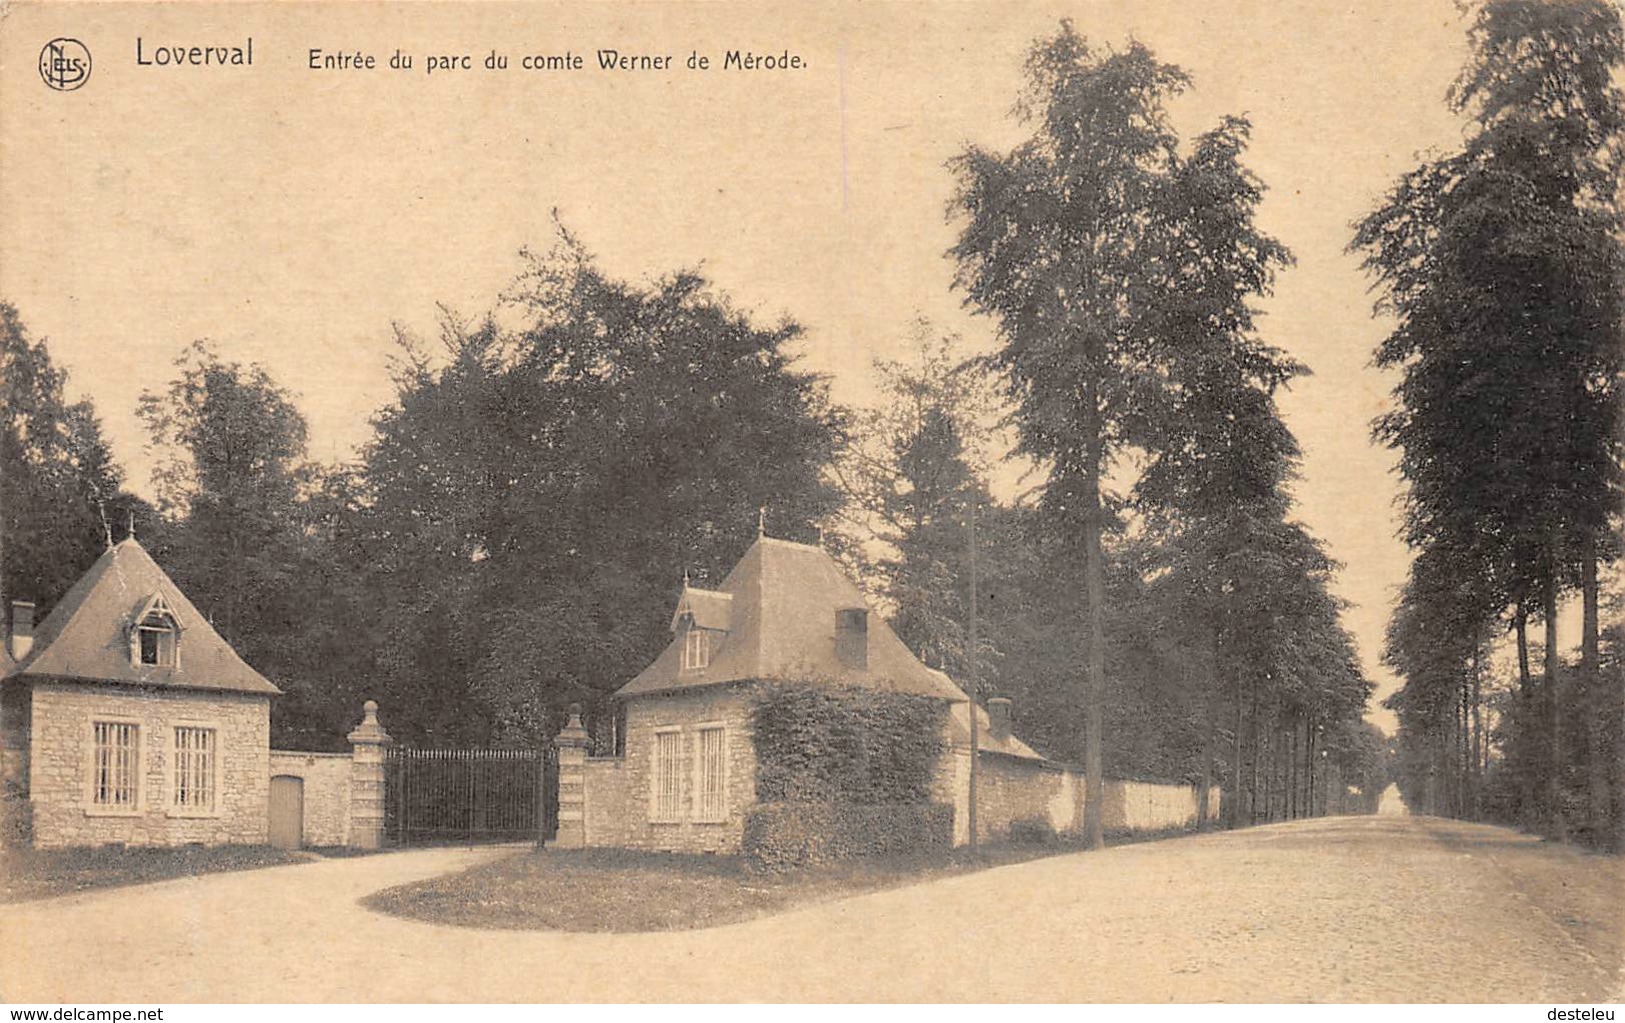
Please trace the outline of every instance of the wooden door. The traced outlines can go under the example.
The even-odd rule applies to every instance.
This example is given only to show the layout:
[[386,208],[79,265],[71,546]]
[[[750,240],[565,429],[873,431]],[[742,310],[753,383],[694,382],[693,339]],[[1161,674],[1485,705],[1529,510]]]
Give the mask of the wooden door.
[[299,849],[303,844],[303,779],[292,776],[275,776],[270,779],[269,816],[269,841],[272,846],[282,849]]

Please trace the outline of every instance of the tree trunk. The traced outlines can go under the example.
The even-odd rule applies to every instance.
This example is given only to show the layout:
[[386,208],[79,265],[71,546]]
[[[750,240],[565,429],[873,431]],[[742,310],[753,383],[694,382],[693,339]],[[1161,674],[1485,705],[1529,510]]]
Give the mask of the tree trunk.
[[[1273,821],[1273,792],[1272,779],[1274,772],[1274,766],[1271,731],[1259,727],[1259,722],[1255,719],[1253,727],[1255,732],[1254,741],[1255,745],[1253,770],[1256,778],[1261,775],[1261,780],[1256,783],[1255,798],[1262,808],[1262,820],[1267,823]],[[1254,816],[1255,823],[1259,818],[1259,813],[1255,811]],[[1264,762],[1260,771],[1260,761]]]
[[970,751],[968,774],[967,827],[968,845],[973,854],[977,853],[980,841],[978,816],[980,759],[978,714],[979,700],[978,569],[975,523],[975,503],[968,508],[967,537],[970,585],[969,598],[969,616],[967,634],[967,654],[965,665],[969,699],[968,716]]
[[1302,795],[1303,817],[1315,817],[1315,782],[1316,778],[1315,763],[1315,734],[1310,721],[1306,717],[1304,728],[1303,780],[1300,784]]
[[1514,620],[1520,691],[1526,693],[1531,689],[1532,681],[1528,642],[1527,613],[1521,605],[1515,611]]
[[1256,684],[1252,692],[1248,725],[1248,795],[1247,800],[1248,824],[1258,823],[1260,796],[1260,763],[1262,734],[1259,719],[1258,694]]
[[1471,674],[1472,756],[1473,760],[1472,777],[1472,817],[1476,820],[1482,817],[1482,793],[1484,750],[1481,665],[1480,661],[1481,645],[1475,634],[1472,656]]
[[1517,704],[1520,709],[1518,771],[1520,798],[1519,815],[1524,826],[1528,827],[1536,823],[1535,804],[1535,751],[1532,739],[1535,729],[1535,705],[1528,642],[1528,614],[1520,600],[1514,615],[1519,682]]
[[1204,735],[1198,783],[1200,787],[1196,795],[1197,819],[1197,831],[1209,830],[1210,794],[1214,762],[1218,745],[1217,701],[1214,695],[1215,685],[1211,676],[1207,681],[1209,686],[1203,725]]
[[1582,563],[1582,620],[1581,679],[1586,697],[1588,788],[1588,828],[1593,844],[1603,844],[1612,823],[1611,797],[1608,774],[1612,754],[1604,726],[1605,712],[1600,674],[1598,586],[1595,536],[1588,531],[1583,540]]
[[1199,775],[1200,788],[1197,794],[1197,831],[1209,830],[1210,800],[1213,772],[1218,751],[1218,718],[1221,711],[1218,672],[1217,634],[1210,628],[1208,632],[1208,639],[1205,677],[1196,681],[1205,687],[1202,760]]
[[1314,737],[1310,719],[1304,718],[1302,736],[1300,776],[1298,788],[1299,794],[1300,816],[1308,818],[1315,816],[1314,791],[1315,770],[1314,757]]
[[1291,724],[1291,731],[1287,748],[1288,784],[1288,803],[1286,809],[1287,820],[1295,820],[1300,816],[1299,787],[1301,777],[1299,759],[1301,754],[1298,723],[1295,718]]
[[1562,805],[1564,763],[1561,729],[1561,704],[1558,691],[1560,674],[1558,636],[1558,575],[1557,538],[1554,528],[1549,547],[1549,557],[1543,592],[1543,605],[1545,639],[1543,684],[1547,717],[1549,751],[1547,787],[1547,808],[1553,835],[1559,839],[1566,837],[1566,823]]
[[1104,660],[1104,573],[1102,535],[1103,529],[1100,478],[1103,456],[1102,426],[1094,381],[1086,382],[1084,397],[1087,430],[1086,461],[1084,476],[1086,633],[1087,645],[1085,672],[1085,801],[1084,828],[1087,848],[1103,848],[1103,717],[1105,697]]
[[1241,827],[1243,819],[1241,814],[1242,796],[1244,785],[1243,763],[1244,707],[1242,688],[1238,677],[1235,686],[1235,715],[1232,750],[1231,797],[1227,812],[1227,820],[1229,827],[1233,829]]
[[1464,819],[1472,817],[1474,756],[1472,706],[1472,678],[1470,674],[1461,680],[1459,699],[1461,738],[1458,763],[1461,782],[1462,801],[1459,815]]

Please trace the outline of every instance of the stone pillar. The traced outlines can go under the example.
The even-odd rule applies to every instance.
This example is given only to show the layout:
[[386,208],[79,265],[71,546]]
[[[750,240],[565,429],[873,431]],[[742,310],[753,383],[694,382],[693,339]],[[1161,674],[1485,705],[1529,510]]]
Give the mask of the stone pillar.
[[386,750],[393,741],[377,720],[378,703],[368,699],[364,704],[364,719],[348,736],[352,749],[349,847],[375,850],[382,845],[385,825],[386,773]]
[[580,721],[579,706],[571,706],[569,721],[554,740],[558,748],[559,770],[558,823],[555,846],[566,849],[577,849],[586,847],[585,816],[585,763],[591,739]]

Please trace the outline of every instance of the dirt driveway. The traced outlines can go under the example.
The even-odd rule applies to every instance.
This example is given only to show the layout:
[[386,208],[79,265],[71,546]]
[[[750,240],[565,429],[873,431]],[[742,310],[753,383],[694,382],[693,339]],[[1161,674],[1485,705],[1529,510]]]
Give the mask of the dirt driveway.
[[714,930],[658,934],[564,934],[463,930],[379,916],[356,905],[370,891],[472,865],[502,851],[426,850],[221,875],[0,907],[0,998],[23,1003],[301,1001],[1426,1001],[1588,1001],[1620,991],[1621,865],[1487,827],[1391,816],[1313,821],[1056,857],[869,895]]

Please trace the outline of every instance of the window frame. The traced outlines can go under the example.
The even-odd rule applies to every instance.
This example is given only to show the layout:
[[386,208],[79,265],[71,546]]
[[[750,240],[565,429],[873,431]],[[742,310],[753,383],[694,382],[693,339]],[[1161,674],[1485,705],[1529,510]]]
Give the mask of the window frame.
[[[86,732],[86,766],[83,810],[87,816],[108,817],[135,817],[144,814],[144,801],[146,797],[144,744],[145,728],[141,719],[118,715],[93,714],[88,721]],[[117,726],[129,728],[132,757],[130,786],[131,798],[128,804],[99,802],[97,780],[101,747],[97,739],[97,728],[101,725]]]
[[[180,660],[180,630],[172,615],[163,611],[154,611],[147,614],[134,625],[131,649],[133,667],[178,669]],[[144,657],[145,651],[144,638],[149,635],[153,636],[154,660],[149,662]],[[156,619],[165,622],[161,625],[147,623]]]
[[695,625],[691,622],[684,632],[680,666],[681,671],[701,671],[709,667],[711,650],[709,630]]
[[[648,817],[651,824],[670,824],[682,822],[684,806],[683,791],[683,778],[684,732],[682,726],[657,726],[653,731],[654,738],[650,748],[650,797]],[[662,770],[662,741],[669,735],[675,747],[670,769]],[[662,783],[669,779],[673,793],[673,803],[668,813],[662,797],[668,786]]]
[[[727,724],[721,721],[708,721],[694,725],[695,741],[694,747],[692,819],[695,823],[710,824],[726,823],[729,818],[730,808],[728,795],[729,766],[728,749],[729,739]],[[707,788],[705,784],[708,776],[705,737],[708,733],[719,735],[719,748],[717,752],[716,788],[717,804],[714,809],[706,805]]]
[[[165,778],[165,811],[167,816],[177,818],[216,818],[222,815],[221,803],[222,785],[221,727],[215,721],[195,719],[176,719],[166,723],[168,738]],[[176,801],[180,779],[180,761],[179,734],[182,729],[205,732],[211,736],[209,775],[211,799],[209,806],[177,806]]]

